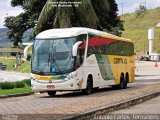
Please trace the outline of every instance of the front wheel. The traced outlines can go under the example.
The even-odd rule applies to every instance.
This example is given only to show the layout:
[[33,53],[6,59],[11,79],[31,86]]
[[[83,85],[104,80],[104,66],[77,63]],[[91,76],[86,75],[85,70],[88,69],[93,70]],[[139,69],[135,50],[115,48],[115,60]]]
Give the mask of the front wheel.
[[82,92],[84,95],[88,95],[91,94],[93,88],[93,84],[91,79],[88,78],[87,83],[86,89],[83,89]]
[[56,92],[57,91],[47,91],[48,95],[51,96],[55,96]]

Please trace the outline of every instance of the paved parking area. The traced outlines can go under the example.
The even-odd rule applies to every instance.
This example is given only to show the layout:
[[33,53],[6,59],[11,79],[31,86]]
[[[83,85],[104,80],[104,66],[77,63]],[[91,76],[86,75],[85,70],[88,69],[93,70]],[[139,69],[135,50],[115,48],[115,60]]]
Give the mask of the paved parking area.
[[155,67],[156,62],[152,62],[148,61],[144,62],[145,61],[137,61],[136,64],[135,75],[136,73],[136,80],[141,80],[141,79],[143,80],[146,79],[144,80],[148,79],[146,80],[151,79],[160,79],[160,62],[157,62],[158,67]]
[[26,79],[30,79],[30,74],[26,73],[10,72],[8,71],[0,71],[0,82],[8,81],[12,82],[10,81],[17,81]]
[[[47,97],[49,96],[45,93],[41,94],[36,94],[29,96],[17,97],[2,99],[0,99],[0,114],[51,114],[56,115],[56,119],[58,119],[62,117],[62,115],[68,116],[74,114],[78,114],[106,106],[115,103],[129,99],[136,97],[156,91],[160,91],[160,67],[154,67],[154,63],[149,63],[143,62],[141,63],[136,63],[138,71],[136,71],[136,78],[137,80],[133,83],[128,85],[128,88],[123,90],[114,90],[110,88],[101,89],[88,96],[83,95],[79,92],[70,92],[68,93],[64,92],[60,92],[54,97]],[[157,103],[159,100],[158,98]]]

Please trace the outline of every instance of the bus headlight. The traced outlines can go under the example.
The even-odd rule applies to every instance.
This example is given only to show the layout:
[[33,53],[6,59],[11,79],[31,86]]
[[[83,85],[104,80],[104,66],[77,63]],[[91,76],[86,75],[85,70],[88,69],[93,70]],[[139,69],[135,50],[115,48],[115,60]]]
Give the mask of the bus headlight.
[[71,73],[66,77],[69,79],[71,79],[77,76],[78,75],[77,71]]

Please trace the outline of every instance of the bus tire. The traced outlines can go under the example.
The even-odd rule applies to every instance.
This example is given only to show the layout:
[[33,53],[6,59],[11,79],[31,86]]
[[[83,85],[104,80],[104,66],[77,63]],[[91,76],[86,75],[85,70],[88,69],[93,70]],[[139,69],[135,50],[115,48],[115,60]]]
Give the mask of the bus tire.
[[51,96],[55,96],[56,92],[57,91],[47,91],[48,95]]
[[123,89],[126,89],[127,87],[127,82],[125,78],[123,81]]
[[127,87],[128,82],[129,84],[129,75],[127,74],[125,75],[124,84],[124,89],[128,88]]
[[124,75],[121,75],[120,80],[120,84],[118,86],[119,89],[124,89],[125,87],[125,80]]
[[87,82],[87,84],[86,89],[83,89],[82,92],[84,95],[88,95],[91,94],[93,87],[93,83],[92,79],[88,77]]

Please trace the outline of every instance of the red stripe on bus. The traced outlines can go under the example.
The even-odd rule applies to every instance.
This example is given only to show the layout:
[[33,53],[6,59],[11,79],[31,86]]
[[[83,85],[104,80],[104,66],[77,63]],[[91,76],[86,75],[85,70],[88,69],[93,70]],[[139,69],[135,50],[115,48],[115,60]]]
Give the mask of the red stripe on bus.
[[89,40],[89,44],[87,45],[92,46],[97,46],[111,43],[116,42],[117,41],[112,39],[100,37],[95,36],[95,37],[90,38]]

